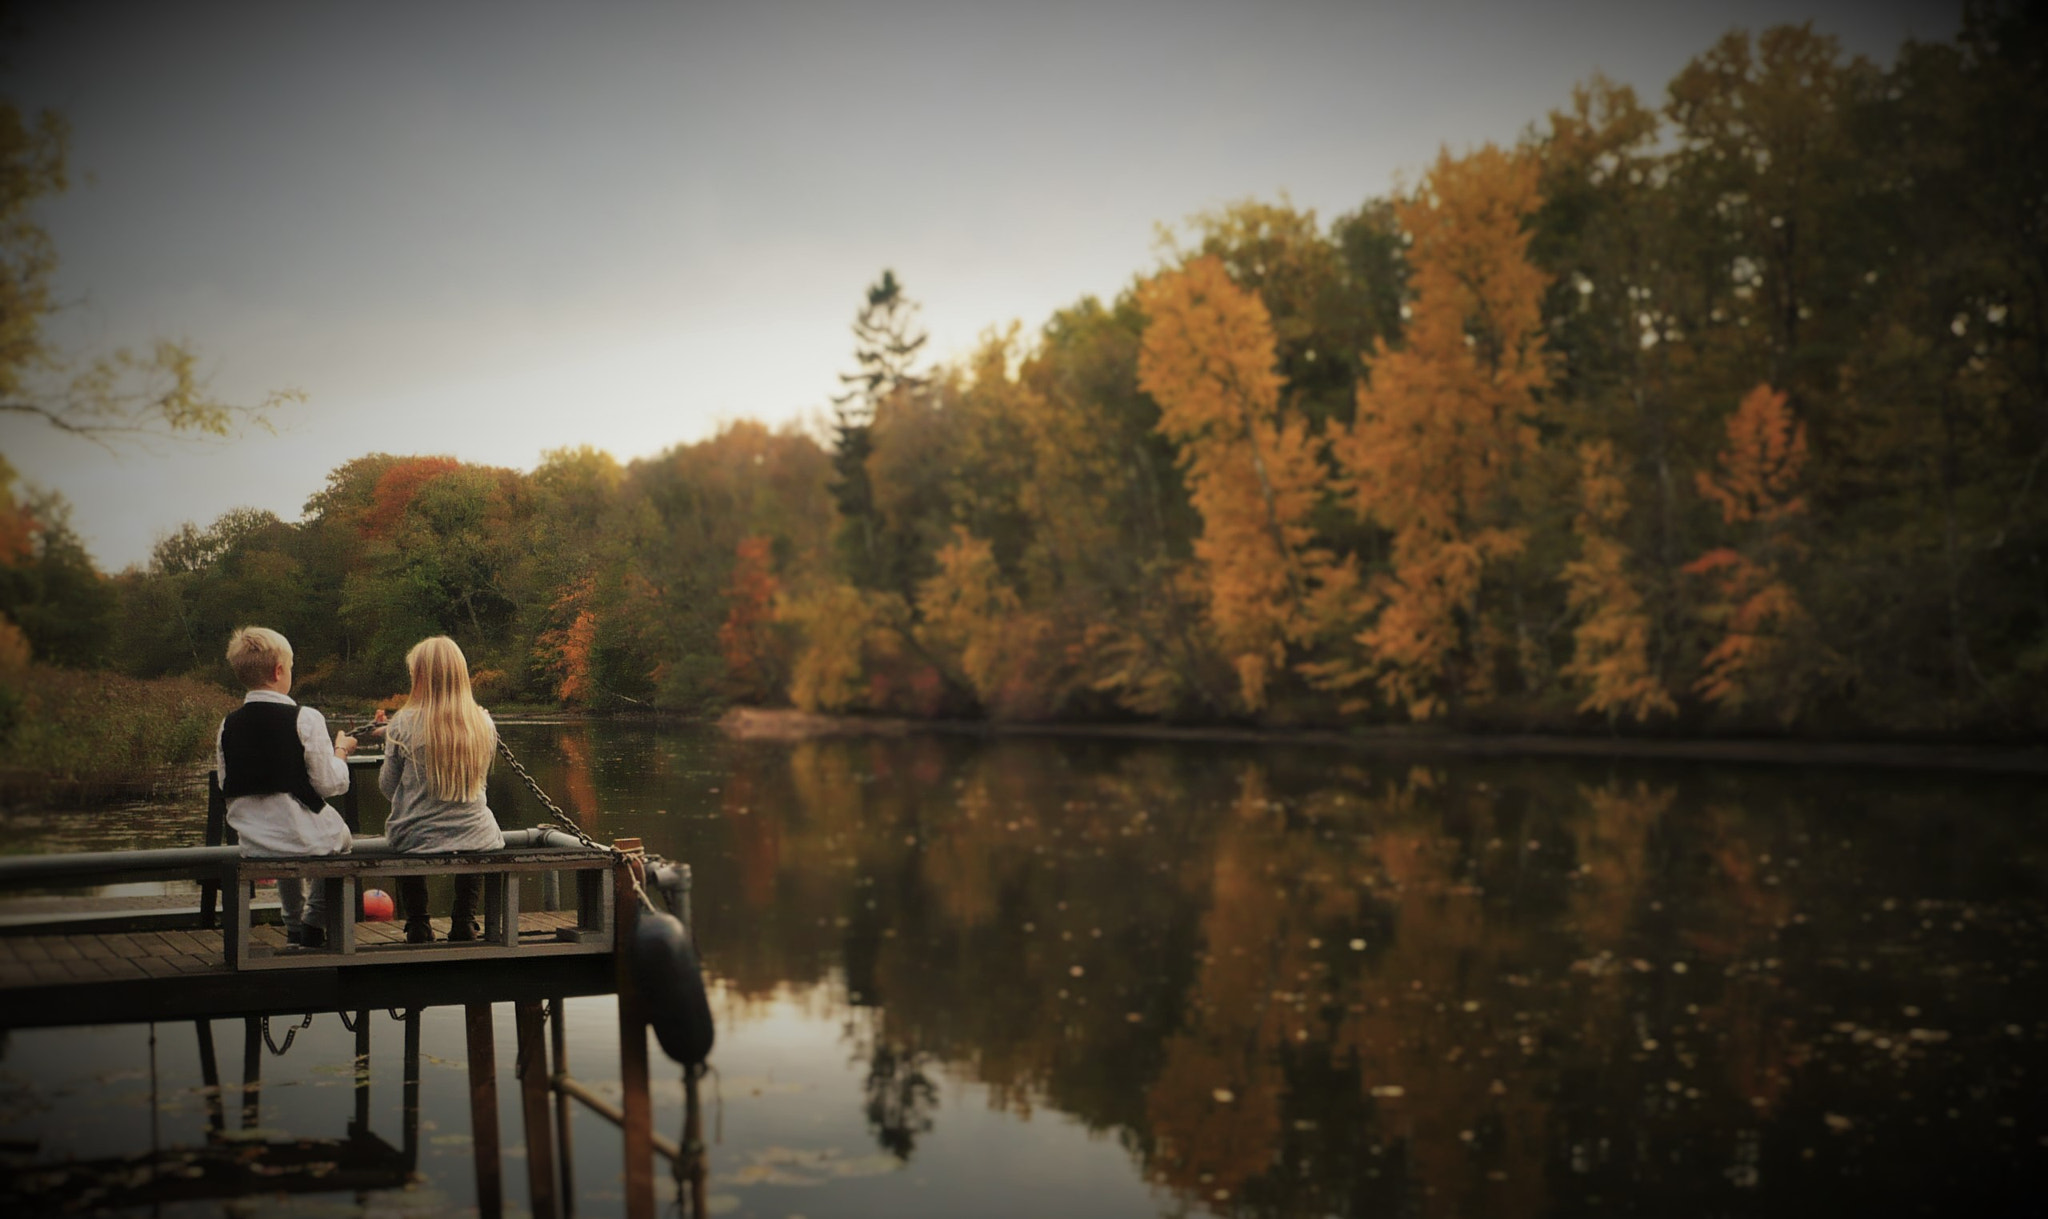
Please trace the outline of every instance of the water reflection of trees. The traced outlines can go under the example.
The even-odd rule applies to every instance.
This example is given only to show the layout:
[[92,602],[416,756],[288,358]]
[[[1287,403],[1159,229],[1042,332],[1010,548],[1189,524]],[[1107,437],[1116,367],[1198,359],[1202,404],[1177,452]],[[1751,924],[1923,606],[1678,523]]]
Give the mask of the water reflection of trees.
[[[632,829],[698,863],[698,908],[712,968],[738,1004],[825,982],[844,989],[848,1050],[865,1069],[867,1118],[881,1146],[907,1159],[934,1122],[938,1070],[986,1084],[994,1103],[1024,1115],[1048,1104],[1122,1140],[1154,1183],[1193,1206],[1251,1214],[1529,1214],[1626,1196],[1680,1210],[1757,1209],[1748,1188],[1793,1180],[1837,1190],[1851,1140],[1829,1141],[1828,1114],[1874,1114],[1957,1063],[1943,1044],[1923,1043],[1869,1071],[1831,1047],[1832,1027],[1895,1013],[1949,967],[1931,942],[1908,959],[1864,921],[1871,893],[1911,893],[1930,847],[1908,829],[1926,798],[1894,786],[1499,763],[1447,767],[1348,762],[1341,755],[923,739],[726,746],[711,816]],[[1943,839],[1940,866],[1954,891],[2031,892],[2012,860],[2033,847],[1992,830]],[[1884,1155],[1859,1144],[1863,1197],[1884,1201]],[[1948,983],[1947,1024],[1995,994]],[[1972,1110],[2019,1103],[2002,1087]],[[1884,948],[1888,972],[1853,968]],[[1986,1142],[1984,1172],[2009,1175]]]

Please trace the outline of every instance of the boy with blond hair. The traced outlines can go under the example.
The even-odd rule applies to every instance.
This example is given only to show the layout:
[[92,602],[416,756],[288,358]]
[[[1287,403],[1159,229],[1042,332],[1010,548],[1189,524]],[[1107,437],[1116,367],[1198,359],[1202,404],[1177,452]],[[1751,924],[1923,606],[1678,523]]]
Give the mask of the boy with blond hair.
[[[226,657],[248,692],[243,705],[225,718],[217,736],[216,766],[226,803],[226,821],[237,832],[244,855],[278,857],[327,855],[348,852],[353,842],[342,816],[324,802],[350,787],[347,759],[358,743],[344,732],[337,732],[330,747],[324,718],[317,709],[298,705],[290,697],[293,651],[280,633],[261,627],[243,627],[232,634]],[[316,882],[309,901],[298,878],[280,877],[277,885],[290,943],[324,947],[324,887]]]

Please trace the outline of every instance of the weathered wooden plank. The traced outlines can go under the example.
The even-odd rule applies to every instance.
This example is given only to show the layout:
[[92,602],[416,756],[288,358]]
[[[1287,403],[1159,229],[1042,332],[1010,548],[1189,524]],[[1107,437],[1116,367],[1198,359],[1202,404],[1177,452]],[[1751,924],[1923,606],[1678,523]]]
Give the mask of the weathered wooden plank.
[[109,976],[101,962],[80,956],[57,962],[64,967],[71,977],[83,981],[101,981]]
[[100,936],[87,934],[65,937],[67,942],[78,948],[82,955],[92,959],[103,960],[117,959],[117,955],[103,940]]
[[76,947],[59,937],[48,937],[37,941],[46,952],[51,960],[60,961],[78,960],[81,955]]
[[127,934],[113,933],[101,937],[110,949],[121,958],[133,961],[139,960],[151,955],[146,949]]
[[134,961],[123,958],[111,957],[100,958],[99,962],[111,980],[143,979],[150,976]]
[[150,956],[132,958],[134,963],[152,978],[175,977],[188,972],[172,961],[162,957]]
[[174,930],[156,932],[156,934],[184,955],[205,959],[209,956],[219,956],[221,949],[220,937],[216,934]]

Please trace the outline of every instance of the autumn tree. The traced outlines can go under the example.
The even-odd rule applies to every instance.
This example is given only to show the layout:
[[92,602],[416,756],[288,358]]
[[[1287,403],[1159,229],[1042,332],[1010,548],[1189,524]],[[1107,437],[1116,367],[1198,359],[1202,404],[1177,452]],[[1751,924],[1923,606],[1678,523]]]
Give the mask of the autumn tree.
[[1651,624],[1631,569],[1631,552],[1616,536],[1627,516],[1626,489],[1616,472],[1612,447],[1603,442],[1584,445],[1580,450],[1582,507],[1575,523],[1581,554],[1564,568],[1569,608],[1578,615],[1572,660],[1563,670],[1563,675],[1580,683],[1586,692],[1578,710],[1617,718],[1624,714],[1642,722],[1659,713],[1672,714],[1677,710],[1652,662],[1649,644]]
[[1695,479],[1701,496],[1718,506],[1725,524],[1746,536],[1742,545],[1715,548],[1687,565],[1687,572],[1709,578],[1718,594],[1704,612],[1721,637],[1705,655],[1695,688],[1711,703],[1733,711],[1765,695],[1775,695],[1774,709],[1787,720],[1797,711],[1784,690],[1793,632],[1804,623],[1804,610],[1786,578],[1785,566],[1805,552],[1788,525],[1807,510],[1798,488],[1808,451],[1804,426],[1791,417],[1786,394],[1760,384],[1744,398],[1727,423],[1727,443],[1715,472],[1700,471]]
[[1360,385],[1356,421],[1332,442],[1355,512],[1391,533],[1391,563],[1369,585],[1362,661],[1321,668],[1320,678],[1339,690],[1374,680],[1384,696],[1418,719],[1431,718],[1461,699],[1485,699],[1494,692],[1503,651],[1512,656],[1514,627],[1488,594],[1498,592],[1501,565],[1524,550],[1528,534],[1515,502],[1515,480],[1537,445],[1537,395],[1548,383],[1540,308],[1545,278],[1528,260],[1524,220],[1538,204],[1535,163],[1490,146],[1461,159],[1443,154],[1417,193],[1397,208],[1402,228],[1414,239],[1408,254],[1414,314],[1401,349],[1376,348],[1370,382]]
[[1150,319],[1138,362],[1139,386],[1161,404],[1160,430],[1180,445],[1180,458],[1204,529],[1194,549],[1206,572],[1212,619],[1239,680],[1239,702],[1255,712],[1266,706],[1268,681],[1287,666],[1287,646],[1315,638],[1349,575],[1327,548],[1316,545],[1308,519],[1324,484],[1318,444],[1303,416],[1282,408],[1271,326],[1264,303],[1232,282],[1219,260],[1202,258],[1156,278],[1140,290],[1140,301]]
[[551,607],[559,625],[541,633],[536,640],[536,656],[554,679],[553,695],[561,703],[572,706],[588,705],[597,693],[594,665],[599,621],[594,604],[594,584],[588,577],[567,586]]
[[937,555],[938,571],[920,585],[917,607],[922,620],[916,631],[930,654],[943,659],[994,719],[1039,718],[1050,708],[1059,690],[1047,646],[1052,627],[1046,615],[1028,610],[1003,577],[990,544],[962,528]]
[[728,610],[717,637],[725,662],[728,679],[737,697],[756,703],[772,701],[785,691],[786,665],[774,626],[775,600],[781,587],[775,575],[772,539],[761,535],[751,535],[739,541],[731,576],[723,594]]

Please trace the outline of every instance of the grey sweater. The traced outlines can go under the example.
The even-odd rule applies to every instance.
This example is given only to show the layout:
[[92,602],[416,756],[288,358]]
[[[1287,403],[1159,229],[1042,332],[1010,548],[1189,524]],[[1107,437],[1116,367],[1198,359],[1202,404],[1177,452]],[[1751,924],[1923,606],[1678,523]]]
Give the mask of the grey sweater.
[[498,822],[480,794],[475,800],[444,801],[432,794],[427,767],[419,753],[421,746],[414,743],[412,718],[403,710],[390,721],[385,733],[385,758],[379,771],[379,788],[391,800],[391,812],[384,831],[392,849],[412,854],[499,849],[505,844]]

